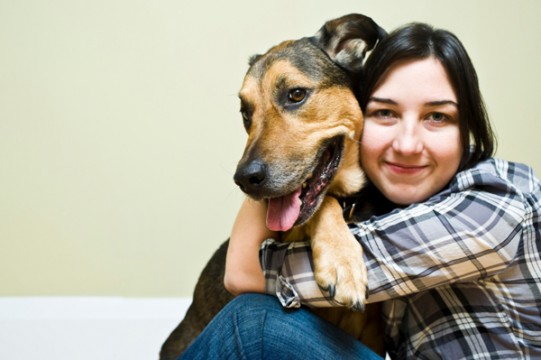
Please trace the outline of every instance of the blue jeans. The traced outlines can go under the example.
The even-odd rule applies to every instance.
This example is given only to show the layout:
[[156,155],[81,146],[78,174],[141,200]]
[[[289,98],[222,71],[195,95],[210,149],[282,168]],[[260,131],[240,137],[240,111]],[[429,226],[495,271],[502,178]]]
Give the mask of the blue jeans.
[[382,358],[356,339],[315,315],[305,308],[290,310],[284,309],[276,298],[268,295],[258,294],[245,294],[237,297],[226,306],[211,322],[182,355],[179,359],[262,359],[266,360],[281,359],[375,359],[382,360]]

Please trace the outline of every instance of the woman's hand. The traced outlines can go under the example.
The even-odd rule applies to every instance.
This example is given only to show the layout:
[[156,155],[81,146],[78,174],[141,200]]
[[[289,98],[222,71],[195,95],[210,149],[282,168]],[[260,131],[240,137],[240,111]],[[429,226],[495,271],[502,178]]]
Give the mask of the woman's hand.
[[255,201],[246,197],[239,211],[232,230],[226,261],[224,284],[227,290],[234,295],[249,292],[265,293],[265,281],[263,273],[260,266],[259,255],[259,249],[262,242],[268,238],[276,238],[278,234],[269,230],[266,226],[266,202],[262,201]]

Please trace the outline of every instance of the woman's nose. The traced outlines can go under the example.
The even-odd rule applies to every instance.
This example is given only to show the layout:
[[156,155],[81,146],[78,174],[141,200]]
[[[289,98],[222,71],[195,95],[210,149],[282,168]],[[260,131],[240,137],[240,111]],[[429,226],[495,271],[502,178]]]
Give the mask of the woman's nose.
[[393,150],[400,153],[405,156],[418,154],[422,152],[424,147],[421,137],[419,133],[419,129],[414,125],[404,125],[399,128],[396,136],[392,144]]

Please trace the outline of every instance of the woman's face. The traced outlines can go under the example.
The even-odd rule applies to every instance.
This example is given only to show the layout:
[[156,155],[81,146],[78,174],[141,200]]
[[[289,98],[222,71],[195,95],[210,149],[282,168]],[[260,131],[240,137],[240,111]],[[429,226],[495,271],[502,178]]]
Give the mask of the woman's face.
[[430,57],[425,59],[400,62],[394,65],[383,75],[371,96],[365,110],[365,121],[361,144],[361,164],[368,177],[387,199],[401,205],[407,205],[425,200],[442,189],[457,172],[462,156],[459,126],[459,117],[457,97],[444,68],[437,59]]

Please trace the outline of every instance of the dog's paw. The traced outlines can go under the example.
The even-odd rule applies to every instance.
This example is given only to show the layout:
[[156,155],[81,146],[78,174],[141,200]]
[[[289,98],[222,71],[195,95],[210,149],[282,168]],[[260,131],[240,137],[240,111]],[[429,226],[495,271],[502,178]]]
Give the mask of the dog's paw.
[[320,287],[325,292],[338,303],[356,311],[364,311],[364,305],[367,295],[367,272],[363,257],[362,247],[348,231],[348,241],[338,241],[331,244],[325,243],[314,244],[314,255],[315,277],[317,283]]

